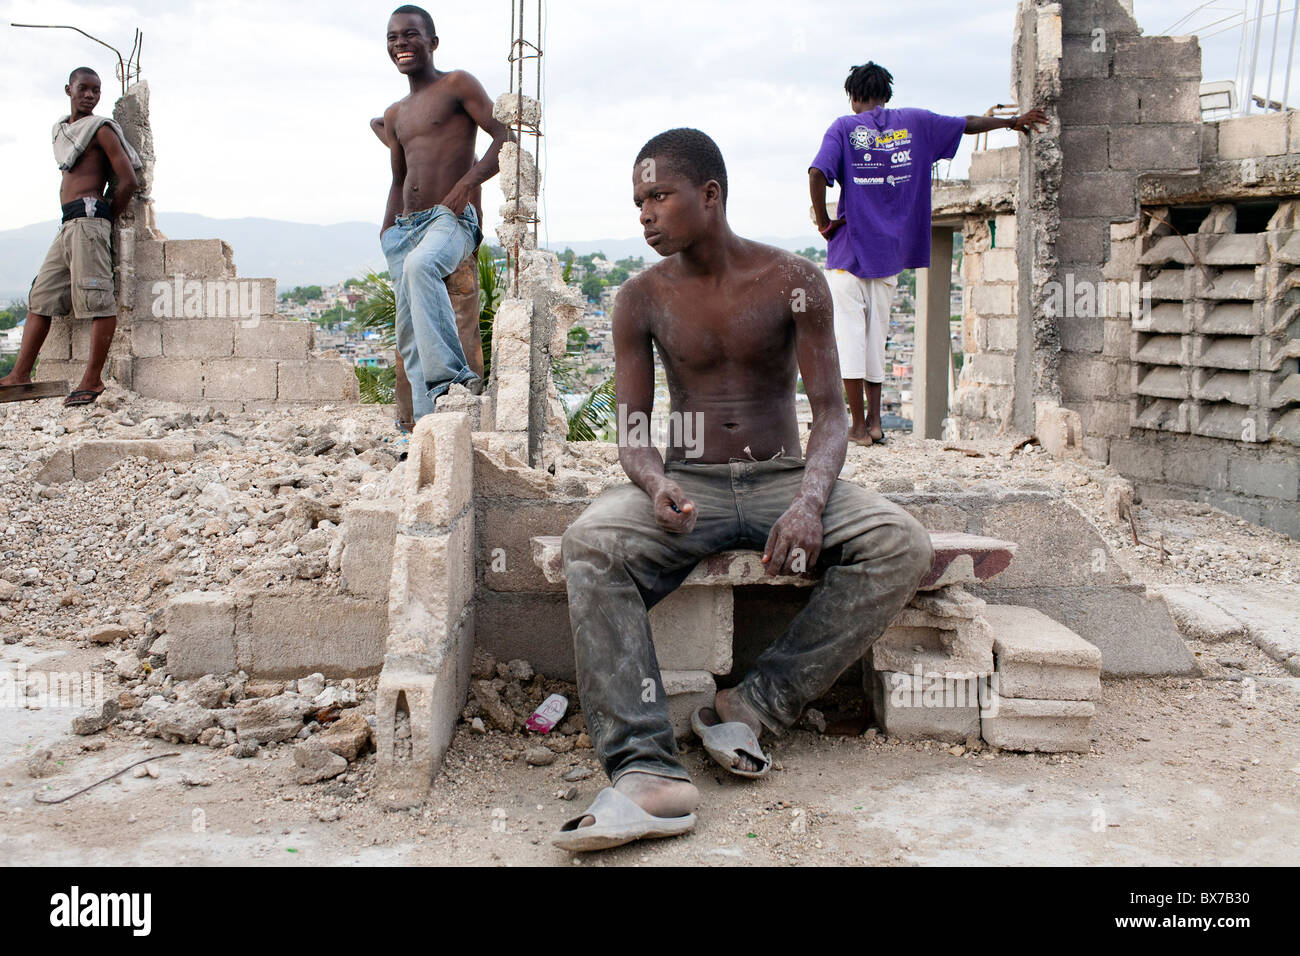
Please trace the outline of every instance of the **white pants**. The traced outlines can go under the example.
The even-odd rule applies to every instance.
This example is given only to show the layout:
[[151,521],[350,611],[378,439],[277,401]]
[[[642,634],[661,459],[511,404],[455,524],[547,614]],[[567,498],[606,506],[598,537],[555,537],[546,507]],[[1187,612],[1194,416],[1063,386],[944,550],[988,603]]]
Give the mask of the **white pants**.
[[885,348],[891,307],[898,281],[898,276],[870,279],[864,279],[842,270],[826,270],[825,274],[833,299],[835,333],[842,379],[863,379],[875,385],[884,381]]

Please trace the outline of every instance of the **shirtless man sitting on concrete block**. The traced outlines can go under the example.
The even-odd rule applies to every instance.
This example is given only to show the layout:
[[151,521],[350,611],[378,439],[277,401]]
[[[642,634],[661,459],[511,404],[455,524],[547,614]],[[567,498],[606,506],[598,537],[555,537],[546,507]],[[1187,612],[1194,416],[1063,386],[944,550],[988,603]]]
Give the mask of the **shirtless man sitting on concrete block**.
[[[675,129],[656,136],[642,148],[632,171],[633,196],[648,245],[666,258],[622,285],[613,321],[619,418],[629,426],[619,439],[621,464],[631,482],[604,492],[565,533],[562,546],[581,702],[593,743],[611,782],[585,813],[565,823],[552,842],[566,850],[596,850],[644,838],[678,835],[693,828],[699,794],[678,757],[647,611],[679,585],[702,557],[726,549],[761,548],[768,574],[823,571],[806,606],[737,686],[718,692],[713,706],[698,710],[691,723],[712,758],[739,777],[762,776],[771,764],[757,743],[762,730],[783,731],[872,645],[910,598],[933,561],[929,535],[915,519],[874,491],[837,479],[846,455],[848,423],[843,404],[829,289],[817,266],[796,255],[734,235],[726,219],[727,175],[717,144],[699,130]],[[654,390],[653,345],[667,370],[671,409],[666,462],[647,437]],[[800,372],[815,417],[802,457],[794,394]]]

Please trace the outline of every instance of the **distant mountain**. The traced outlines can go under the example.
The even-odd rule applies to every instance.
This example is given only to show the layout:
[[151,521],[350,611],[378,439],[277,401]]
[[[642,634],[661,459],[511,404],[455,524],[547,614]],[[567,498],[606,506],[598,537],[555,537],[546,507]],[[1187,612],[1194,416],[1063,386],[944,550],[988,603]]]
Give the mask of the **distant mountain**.
[[[661,258],[640,237],[620,239],[604,239],[592,241],[551,241],[545,246],[560,254],[567,248],[571,248],[580,256],[601,251],[609,261],[632,257],[643,257],[649,264]],[[793,251],[824,245],[824,239],[810,234],[802,237],[778,237],[764,236],[748,237],[760,242]]]
[[[379,247],[377,226],[373,223],[350,222],[324,226],[258,218],[217,219],[195,214],[162,212],[157,214],[159,228],[171,239],[221,238],[233,247],[238,275],[251,278],[274,277],[281,292],[298,285],[329,284],[362,274],[369,269],[382,270],[387,267]],[[25,297],[35,274],[58,228],[57,220],[0,232],[0,300]]]
[[[190,213],[162,212],[157,214],[160,229],[171,239],[221,238],[233,246],[238,274],[245,277],[271,277],[277,279],[280,292],[301,285],[337,283],[371,269],[380,270],[387,268],[378,245],[377,227],[373,223],[349,222],[331,225],[315,225],[260,218],[218,219]],[[45,222],[0,232],[0,302],[26,296],[32,280],[58,228],[58,221]],[[612,260],[640,256],[652,262],[659,258],[639,237],[619,239],[553,241],[548,246],[558,253],[569,247],[580,255],[600,251]],[[802,237],[755,237],[760,241],[792,251],[818,245],[823,240],[810,234]]]

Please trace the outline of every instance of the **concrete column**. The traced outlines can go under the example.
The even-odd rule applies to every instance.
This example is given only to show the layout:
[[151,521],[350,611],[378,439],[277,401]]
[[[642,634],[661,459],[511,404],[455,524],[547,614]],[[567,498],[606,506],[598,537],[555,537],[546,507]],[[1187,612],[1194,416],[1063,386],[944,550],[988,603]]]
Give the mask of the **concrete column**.
[[948,416],[948,397],[951,363],[951,279],[953,248],[953,230],[947,226],[931,226],[931,268],[918,270],[913,389],[913,418],[914,436],[937,440],[942,437],[943,420]]

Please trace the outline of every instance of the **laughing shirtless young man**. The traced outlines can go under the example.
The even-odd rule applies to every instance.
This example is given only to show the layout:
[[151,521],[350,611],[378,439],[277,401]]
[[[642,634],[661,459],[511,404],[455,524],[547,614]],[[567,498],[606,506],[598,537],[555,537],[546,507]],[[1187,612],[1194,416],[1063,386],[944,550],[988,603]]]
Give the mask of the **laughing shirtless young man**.
[[[139,160],[122,139],[121,129],[109,118],[92,115],[101,95],[100,77],[92,68],[81,67],[73,71],[64,90],[70,101],[70,115],[55,125],[53,135],[55,156],[63,172],[60,193],[63,214],[62,225],[32,285],[20,351],[11,373],[0,380],[0,386],[29,384],[30,376],[54,315],[70,315],[76,320],[91,319],[90,356],[81,381],[63,403],[68,406],[92,404],[105,389],[101,374],[117,325],[111,249],[112,222],[128,210],[138,185],[135,170]],[[111,206],[103,196],[111,175],[117,178]]]
[[[387,52],[399,71],[409,79],[410,94],[386,109],[381,129],[390,146],[393,178],[381,231],[381,246],[388,262],[397,302],[396,341],[412,391],[413,419],[432,412],[435,399],[457,383],[479,392],[483,383],[466,356],[445,280],[481,242],[481,212],[476,206],[479,186],[497,173],[500,148],[510,136],[508,128],[492,116],[492,103],[480,83],[466,71],[440,71],[434,67],[433,54],[440,43],[431,17],[423,8],[407,5],[395,9],[387,28]],[[476,135],[480,127],[494,139],[482,159],[474,162]]]
[[[613,785],[553,837],[555,845],[574,851],[602,849],[642,838],[678,835],[693,828],[699,794],[679,761],[647,611],[676,588],[704,556],[730,548],[761,548],[768,574],[823,570],[806,606],[737,686],[717,693],[713,707],[699,710],[692,723],[714,760],[738,776],[763,776],[771,764],[757,744],[762,730],[785,730],[877,639],[912,595],[933,561],[929,535],[915,519],[874,491],[836,479],[846,455],[848,423],[842,401],[830,293],[818,269],[802,257],[735,236],[726,220],[727,176],[715,142],[698,130],[676,129],[651,138],[638,155],[632,175],[633,196],[648,245],[667,258],[623,285],[613,321],[619,418],[630,423],[650,415],[654,391],[653,345],[665,363],[673,418],[692,416],[695,440],[687,448],[681,428],[668,442],[667,463],[648,442],[620,434],[620,461],[631,483],[609,489],[566,531],[562,546],[582,708],[597,753]],[[806,456],[802,456],[795,404],[796,375],[801,372],[814,415]]]

